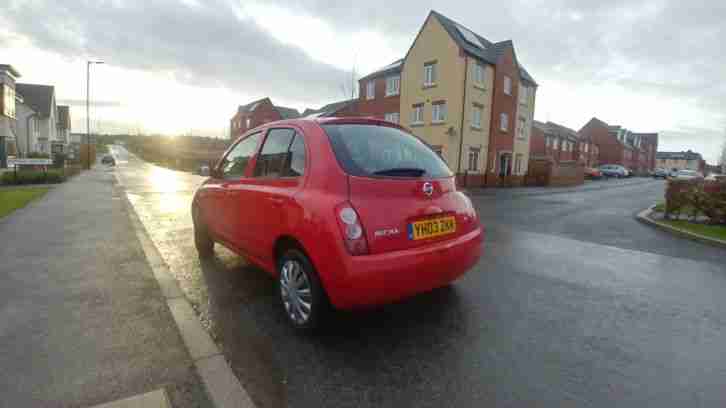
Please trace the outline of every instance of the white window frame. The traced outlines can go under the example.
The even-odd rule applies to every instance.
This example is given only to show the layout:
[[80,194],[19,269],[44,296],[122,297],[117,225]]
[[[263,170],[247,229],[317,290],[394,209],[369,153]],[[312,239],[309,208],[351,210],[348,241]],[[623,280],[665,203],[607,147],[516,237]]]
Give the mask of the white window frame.
[[432,123],[445,123],[447,116],[447,106],[445,101],[441,102],[437,102],[432,104]]
[[523,154],[519,153],[515,155],[515,159],[514,174],[517,175],[521,175],[522,173],[522,166],[524,157]]
[[436,84],[437,76],[436,68],[437,62],[424,63],[424,86],[432,86]]
[[500,125],[499,127],[501,132],[508,132],[509,130],[509,118],[508,113],[504,112],[502,112],[499,117]]
[[528,103],[528,96],[529,88],[521,83],[520,82],[519,89],[519,98],[520,104],[525,105],[525,107]]
[[398,95],[400,92],[400,74],[397,74],[386,77],[386,88],[385,95],[388,96]]
[[504,79],[504,93],[507,95],[511,96],[512,94],[512,80],[510,76],[505,75],[503,81]]
[[472,119],[471,126],[476,129],[481,129],[481,121],[483,113],[483,107],[479,105],[474,104],[472,107]]
[[375,80],[371,80],[366,83],[366,98],[367,100],[371,100],[375,98]]
[[468,171],[478,172],[479,170],[479,162],[480,150],[478,149],[473,148],[469,148],[468,159]]
[[485,69],[482,63],[477,62],[474,66],[474,82],[479,85],[484,85],[485,81]]
[[384,119],[387,121],[398,124],[400,120],[400,114],[397,112],[391,112],[389,113],[385,113],[384,115]]
[[423,124],[424,109],[424,105],[423,104],[419,104],[413,106],[411,121],[411,125]]
[[518,121],[518,128],[517,133],[518,131],[517,137],[523,140],[526,140],[527,136],[526,130],[527,126],[526,125],[527,121],[523,118],[519,118]]

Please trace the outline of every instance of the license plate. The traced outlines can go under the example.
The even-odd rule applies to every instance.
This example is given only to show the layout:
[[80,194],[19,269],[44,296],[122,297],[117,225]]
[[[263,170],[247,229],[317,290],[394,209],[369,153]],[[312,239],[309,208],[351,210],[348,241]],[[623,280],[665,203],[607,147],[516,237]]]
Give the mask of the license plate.
[[408,233],[409,239],[414,240],[426,239],[450,234],[456,232],[456,222],[455,217],[451,216],[436,218],[413,222],[408,225]]

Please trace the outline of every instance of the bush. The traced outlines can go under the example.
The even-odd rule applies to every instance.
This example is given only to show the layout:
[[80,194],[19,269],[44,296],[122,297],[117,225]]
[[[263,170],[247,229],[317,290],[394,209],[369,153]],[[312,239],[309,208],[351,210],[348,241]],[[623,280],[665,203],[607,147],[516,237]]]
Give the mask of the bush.
[[694,218],[700,215],[706,215],[709,219],[710,223],[717,224],[726,224],[726,182],[722,181],[712,182],[714,181],[677,181],[673,180],[669,181],[666,193],[666,200],[665,215],[667,219],[673,214],[680,214],[685,211]]
[[49,155],[45,153],[35,152],[31,152],[28,154],[28,158],[45,159],[47,159],[51,157]]
[[35,170],[22,170],[15,172],[12,171],[3,173],[0,179],[0,184],[9,185],[40,184],[51,184],[60,183],[65,180],[63,169],[49,169],[47,172]]

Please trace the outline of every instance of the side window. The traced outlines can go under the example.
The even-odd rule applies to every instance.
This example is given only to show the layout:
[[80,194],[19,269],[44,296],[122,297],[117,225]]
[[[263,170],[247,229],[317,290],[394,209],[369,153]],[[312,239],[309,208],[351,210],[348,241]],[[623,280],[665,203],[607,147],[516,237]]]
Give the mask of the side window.
[[285,176],[292,177],[302,176],[304,173],[306,158],[305,146],[303,138],[299,133],[296,133],[294,140],[290,148],[290,157],[289,166],[286,170]]
[[255,177],[265,178],[296,177],[303,175],[304,173],[306,155],[303,137],[293,129],[271,129],[268,134],[256,163],[254,174]]
[[289,149],[295,133],[294,129],[284,128],[279,129],[271,129],[268,133],[261,151],[256,162],[254,173],[254,177],[271,178],[282,177],[284,169],[288,161]]
[[223,160],[220,167],[224,179],[236,179],[244,176],[245,170],[251,158],[255,153],[258,144],[261,137],[261,133],[256,133],[246,138],[237,144]]

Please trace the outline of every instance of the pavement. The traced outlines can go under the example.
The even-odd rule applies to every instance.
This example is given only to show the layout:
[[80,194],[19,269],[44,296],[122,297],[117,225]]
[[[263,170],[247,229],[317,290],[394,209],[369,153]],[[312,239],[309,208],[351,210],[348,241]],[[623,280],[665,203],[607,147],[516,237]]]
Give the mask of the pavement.
[[664,182],[645,179],[627,183],[608,182],[592,187],[532,195],[494,192],[472,196],[487,232],[485,254],[477,266],[454,285],[403,302],[367,312],[340,313],[326,331],[312,335],[297,334],[287,324],[276,296],[274,279],[217,244],[213,260],[200,262],[194,250],[189,210],[192,194],[204,178],[148,165],[118,147],[113,150],[121,159],[114,173],[164,261],[205,327],[258,407],[426,407],[539,406],[640,407],[725,406],[723,387],[726,376],[726,318],[726,251],[683,239],[638,223],[633,215],[664,197]]
[[128,398],[126,406],[121,402],[108,407],[137,406],[142,401],[168,401],[175,407],[210,407],[211,404],[135,234],[122,193],[116,188],[113,173],[100,168],[84,173],[61,185],[57,185],[42,198],[0,220],[0,275],[2,279],[0,286],[0,407],[87,407]]

